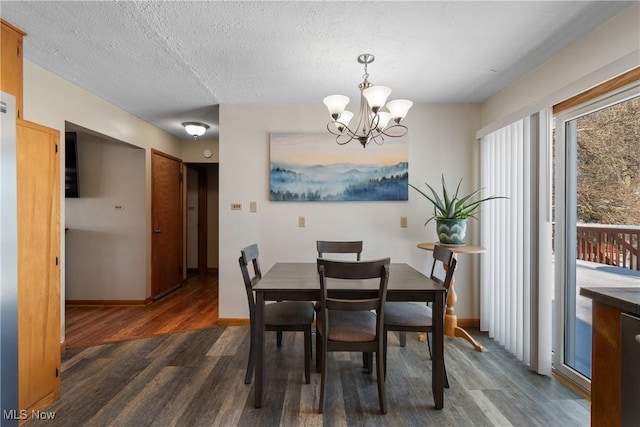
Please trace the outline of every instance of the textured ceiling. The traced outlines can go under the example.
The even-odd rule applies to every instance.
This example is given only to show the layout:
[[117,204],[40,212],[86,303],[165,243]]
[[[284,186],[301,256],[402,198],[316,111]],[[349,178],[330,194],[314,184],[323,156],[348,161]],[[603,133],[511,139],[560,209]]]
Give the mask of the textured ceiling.
[[25,58],[127,111],[183,139],[187,138],[180,122],[195,120],[213,125],[203,138],[217,138],[217,113],[219,104],[263,104],[320,103],[327,94],[342,93],[356,100],[363,70],[356,60],[359,53],[373,53],[377,60],[369,67],[370,81],[393,88],[392,98],[407,98],[419,103],[482,102],[527,73],[634,2],[555,1],[513,2],[369,2],[270,2],[264,1],[242,2],[132,2],[57,2],[53,1],[15,2],[2,0],[0,7],[2,18],[29,33],[24,42]]

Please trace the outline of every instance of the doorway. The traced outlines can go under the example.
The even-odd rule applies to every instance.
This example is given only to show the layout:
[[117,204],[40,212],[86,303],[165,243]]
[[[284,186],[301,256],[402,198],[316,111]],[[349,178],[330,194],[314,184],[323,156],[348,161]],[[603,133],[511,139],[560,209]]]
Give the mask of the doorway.
[[185,186],[186,200],[185,206],[186,230],[186,252],[185,256],[188,276],[199,275],[207,273],[217,273],[218,263],[218,164],[188,163],[185,169],[186,182]]
[[556,177],[555,190],[556,212],[555,259],[556,266],[554,368],[584,390],[590,390],[592,322],[591,300],[580,295],[580,288],[592,286],[636,286],[640,277],[638,266],[638,241],[640,237],[640,163],[636,154],[640,151],[640,97],[636,87],[607,94],[593,101],[564,112],[556,117]]

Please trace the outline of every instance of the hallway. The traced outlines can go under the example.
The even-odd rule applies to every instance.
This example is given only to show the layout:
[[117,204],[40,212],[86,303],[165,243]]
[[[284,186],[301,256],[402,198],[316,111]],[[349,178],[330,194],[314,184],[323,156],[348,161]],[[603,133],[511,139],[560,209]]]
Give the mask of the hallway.
[[209,272],[202,275],[198,275],[188,278],[180,288],[160,300],[144,306],[65,306],[65,348],[74,349],[136,339],[207,328],[215,325],[218,319],[218,272]]

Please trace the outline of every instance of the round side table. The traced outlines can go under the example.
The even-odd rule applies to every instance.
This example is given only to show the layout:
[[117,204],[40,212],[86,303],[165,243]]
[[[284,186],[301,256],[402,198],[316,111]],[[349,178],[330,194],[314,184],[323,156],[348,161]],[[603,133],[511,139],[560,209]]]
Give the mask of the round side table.
[[[472,344],[477,351],[482,351],[482,346],[475,341],[465,330],[457,325],[457,318],[454,307],[457,301],[457,297],[454,286],[455,282],[455,273],[451,280],[446,304],[444,334],[450,336],[462,337]],[[445,247],[453,252],[456,259],[458,254],[477,254],[486,252],[485,247],[470,245],[449,245],[432,242],[427,243],[421,243],[417,245],[418,249],[433,251],[435,246],[438,245]]]

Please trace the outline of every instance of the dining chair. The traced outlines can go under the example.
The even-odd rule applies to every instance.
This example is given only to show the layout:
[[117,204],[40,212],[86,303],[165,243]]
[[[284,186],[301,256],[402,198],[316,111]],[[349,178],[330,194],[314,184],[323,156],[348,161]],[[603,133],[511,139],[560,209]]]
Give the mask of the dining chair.
[[[422,332],[427,333],[427,344],[430,357],[432,357],[430,339],[430,335],[433,331],[433,314],[432,309],[428,304],[413,302],[388,302],[385,307],[384,338],[384,361],[386,369],[388,331],[398,331],[400,334],[400,344],[403,348],[406,344],[406,339],[405,332]],[[446,306],[447,295],[456,266],[457,262],[452,251],[442,246],[436,245],[433,252],[433,262],[430,275],[432,280],[444,286],[446,290],[444,297],[444,301]],[[449,389],[449,385],[445,367],[445,387]]]
[[[310,384],[311,333],[311,327],[315,314],[313,303],[296,301],[283,301],[265,305],[264,313],[265,325],[265,331],[277,331],[277,346],[281,346],[282,336],[282,331],[304,331],[305,380],[306,384]],[[253,287],[259,282],[262,276],[258,258],[259,252],[257,244],[253,244],[241,250],[241,255],[239,259],[239,263],[245,286],[249,305],[250,323],[250,345],[248,361],[245,379],[245,384],[250,384],[255,364],[255,342],[256,338],[255,321],[255,304]],[[253,277],[249,271],[249,263],[253,265]]]
[[[390,258],[367,261],[336,261],[317,258],[321,294],[320,309],[318,315],[317,330],[320,335],[320,349],[317,353],[321,359],[321,384],[319,408],[320,413],[324,412],[324,407],[328,368],[327,359],[328,352],[353,352],[376,353],[377,380],[380,409],[383,414],[387,413],[384,383],[383,339],[384,325],[384,309],[388,287]],[[376,297],[363,299],[349,299],[329,297],[327,290],[327,279],[343,279],[357,281],[369,279],[380,279]]]
[[319,258],[324,258],[324,253],[341,254],[356,254],[356,260],[360,261],[363,248],[363,241],[328,241],[318,240],[316,243],[318,255]]
[[[361,260],[361,255],[363,248],[363,241],[333,241],[317,240],[316,245],[319,258],[324,258],[324,254],[355,254],[357,262]],[[372,355],[363,354],[363,364],[369,373],[371,373],[371,367]],[[316,327],[316,370],[320,372],[320,363],[318,355],[319,341],[319,335],[317,331],[317,324]],[[318,304],[315,305],[316,311],[319,309]]]

